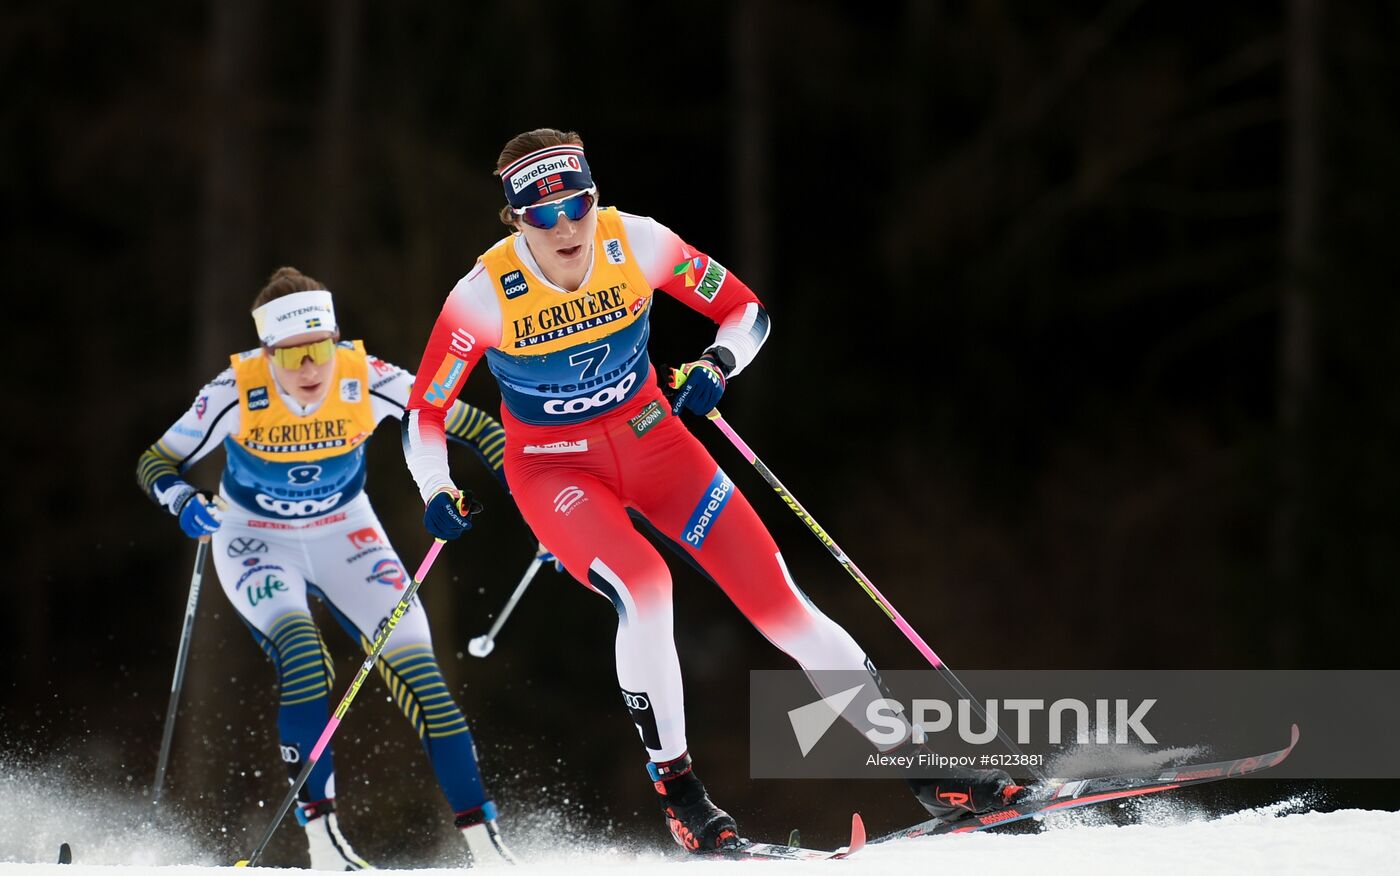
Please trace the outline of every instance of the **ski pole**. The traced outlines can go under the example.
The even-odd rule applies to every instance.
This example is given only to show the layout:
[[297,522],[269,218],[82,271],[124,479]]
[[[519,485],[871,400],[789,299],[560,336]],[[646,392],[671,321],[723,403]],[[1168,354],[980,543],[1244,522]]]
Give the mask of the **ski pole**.
[[543,554],[538,552],[487,634],[473,638],[468,644],[468,652],[474,657],[485,658],[494,648],[494,640],[509,616],[542,565],[543,561]]
[[368,654],[324,729],[275,815],[255,849],[247,859],[236,862],[235,867],[249,867],[255,865],[270,842],[276,830],[290,809],[318,759],[329,743],[360,687],[373,668],[397,624],[408,610],[412,600],[445,543],[442,539],[435,539],[418,569],[410,585],[389,616],[384,626],[379,630]]
[[210,538],[206,536],[199,539],[187,601],[164,727],[152,795],[152,804],[159,804],[172,745],[176,715],[187,663],[200,590],[210,548]]
[[[706,415],[754,467],[798,518],[802,520],[833,556],[860,585],[932,666],[943,673],[945,678],[958,694],[969,702],[983,721],[988,721],[985,710],[946,664],[824,530],[747,444],[722,417],[717,408]],[[998,736],[1010,751],[1026,762],[1031,762],[999,724],[997,730]],[[1031,767],[1037,779],[1044,780],[1041,770]]]

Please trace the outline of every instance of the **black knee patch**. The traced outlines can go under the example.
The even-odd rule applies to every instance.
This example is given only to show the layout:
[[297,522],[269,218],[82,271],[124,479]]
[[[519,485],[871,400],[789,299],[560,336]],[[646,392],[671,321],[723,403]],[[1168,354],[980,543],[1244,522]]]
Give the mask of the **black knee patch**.
[[621,689],[622,698],[646,747],[654,751],[662,749],[656,718],[649,696],[644,692],[633,692]]

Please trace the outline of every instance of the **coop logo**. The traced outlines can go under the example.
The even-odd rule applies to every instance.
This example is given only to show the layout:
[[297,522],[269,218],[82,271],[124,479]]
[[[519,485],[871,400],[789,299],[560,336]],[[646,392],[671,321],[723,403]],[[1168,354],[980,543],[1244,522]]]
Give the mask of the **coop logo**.
[[568,517],[576,507],[586,499],[584,491],[576,486],[567,486],[554,497],[554,510]]
[[723,510],[732,495],[734,486],[722,469],[718,469],[710,484],[707,492],[696,507],[687,523],[683,539],[697,550],[701,549],[711,526]]
[[636,384],[637,376],[635,371],[628,374],[614,386],[605,387],[591,395],[575,397],[567,400],[550,400],[544,404],[543,409],[546,413],[558,416],[579,414],[592,409],[613,404],[626,398],[629,391]]
[[307,517],[325,513],[333,509],[340,503],[343,493],[337,492],[323,499],[286,500],[270,497],[260,493],[255,496],[255,500],[259,507],[265,511],[284,517]]
[[604,248],[607,260],[611,264],[623,264],[625,261],[625,254],[620,239],[609,239],[604,242]]
[[346,378],[341,380],[340,385],[340,400],[350,403],[358,403],[361,399],[361,383],[359,379],[353,378]]
[[377,562],[372,569],[371,574],[365,579],[369,583],[375,583],[392,587],[398,590],[404,589],[406,581],[406,575],[402,567],[397,561],[390,559],[385,559]]
[[259,387],[250,388],[247,393],[247,406],[249,410],[258,410],[268,408],[270,404],[267,387],[263,386]]
[[264,553],[268,552],[268,546],[264,541],[255,538],[237,537],[232,539],[226,549],[227,557],[236,558],[258,553]]
[[514,299],[528,292],[529,288],[521,270],[515,270],[500,276],[500,283],[507,299]]

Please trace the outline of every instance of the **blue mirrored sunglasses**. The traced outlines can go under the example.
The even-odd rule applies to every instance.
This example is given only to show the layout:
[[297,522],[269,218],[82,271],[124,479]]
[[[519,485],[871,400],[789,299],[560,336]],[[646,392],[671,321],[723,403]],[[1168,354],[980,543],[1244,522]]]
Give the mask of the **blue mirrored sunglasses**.
[[594,206],[596,199],[596,187],[590,187],[567,197],[553,201],[541,203],[521,208],[512,208],[512,212],[520,216],[525,223],[540,229],[552,229],[557,223],[559,215],[563,215],[571,221],[577,221],[583,218]]

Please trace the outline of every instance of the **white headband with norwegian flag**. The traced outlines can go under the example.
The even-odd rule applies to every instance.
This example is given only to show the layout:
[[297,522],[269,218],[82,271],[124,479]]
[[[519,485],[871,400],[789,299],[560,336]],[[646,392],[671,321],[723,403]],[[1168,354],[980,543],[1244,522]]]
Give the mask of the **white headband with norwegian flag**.
[[593,185],[591,174],[582,147],[570,144],[547,147],[527,154],[499,172],[507,200],[513,208],[522,208],[548,198],[557,192],[567,189],[586,189]]
[[294,293],[273,299],[252,312],[261,344],[270,347],[274,347],[292,337],[313,332],[327,331],[334,333],[338,329],[331,294],[328,290],[313,290]]

